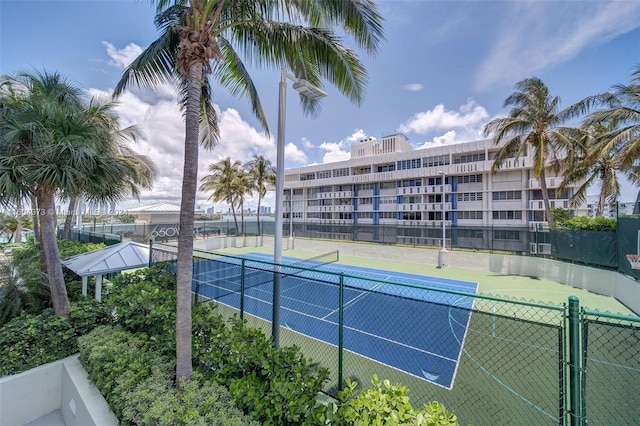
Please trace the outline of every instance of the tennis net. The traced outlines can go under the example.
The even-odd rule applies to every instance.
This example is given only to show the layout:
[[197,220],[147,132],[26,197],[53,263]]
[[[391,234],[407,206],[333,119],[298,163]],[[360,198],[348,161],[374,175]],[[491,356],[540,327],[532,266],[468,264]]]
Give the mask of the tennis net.
[[[243,265],[217,259],[203,259],[194,263],[194,272],[193,276],[194,288],[197,297],[201,295],[208,299],[219,299],[232,294],[240,294],[244,291],[257,287],[272,284],[275,273],[270,263],[257,263],[247,259]],[[291,277],[312,270],[316,269],[339,260],[339,253],[337,249],[326,253],[288,263],[283,263],[280,272],[284,278]],[[244,274],[244,290],[242,286],[243,272]],[[265,290],[270,292],[271,288]]]

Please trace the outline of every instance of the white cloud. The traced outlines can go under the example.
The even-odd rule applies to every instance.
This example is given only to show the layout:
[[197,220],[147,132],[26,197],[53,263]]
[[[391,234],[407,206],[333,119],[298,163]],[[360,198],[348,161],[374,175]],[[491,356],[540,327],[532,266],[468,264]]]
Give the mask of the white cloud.
[[473,99],[469,99],[466,104],[462,105],[458,111],[450,110],[446,110],[443,104],[436,105],[433,109],[426,111],[417,113],[407,121],[400,125],[399,131],[404,132],[413,132],[419,134],[424,134],[432,131],[474,127],[488,118],[489,114],[485,108],[477,104]]
[[118,49],[112,44],[103,40],[102,44],[106,47],[107,54],[110,58],[109,64],[123,69],[130,65],[133,61],[143,50],[141,47],[133,43],[129,44],[122,49]]
[[581,51],[590,45],[601,45],[624,33],[640,27],[640,1],[586,2],[548,2],[530,1],[528,2],[511,2],[511,11],[505,15],[504,21],[495,23],[496,27],[503,29],[497,33],[497,41],[477,73],[475,84],[478,89],[485,90],[494,84],[501,82],[511,84],[518,80],[530,76],[532,72],[543,69],[572,59]]
[[440,136],[434,137],[432,141],[428,141],[424,142],[421,146],[417,147],[417,149],[421,149],[430,148],[438,146],[449,145],[464,141],[456,137],[457,135],[456,131],[451,130]]
[[309,139],[306,138],[302,138],[302,145],[305,150],[310,150],[316,147],[314,145]]
[[422,91],[424,87],[422,84],[418,83],[409,83],[411,84],[406,84],[404,87],[404,89],[409,91],[414,92]]
[[358,142],[363,139],[367,137],[367,136],[363,129],[355,129],[353,133],[344,140],[350,144],[351,144],[355,142]]
[[363,129],[355,129],[353,133],[342,140],[335,142],[324,142],[318,147],[323,150],[326,151],[322,159],[322,163],[328,163],[349,160],[351,155],[350,151],[352,143],[357,142],[367,137]]
[[[157,165],[158,176],[151,191],[143,191],[141,199],[149,203],[159,201],[179,202],[183,170],[185,129],[182,114],[178,106],[175,90],[172,86],[164,84],[151,91],[142,91],[132,86],[122,94],[116,109],[122,127],[136,125],[141,133],[141,139],[131,148],[151,157]],[[213,150],[207,151],[201,148],[198,163],[199,179],[206,174],[208,165],[228,157],[245,163],[256,155],[263,155],[275,164],[276,156],[275,141],[243,120],[238,111],[231,108],[222,111],[216,106],[221,139]],[[110,43],[105,43],[112,64],[122,67],[133,59],[134,49],[131,44],[121,50],[116,50]],[[306,155],[290,142],[285,148],[286,161],[307,162]],[[196,203],[210,205],[213,203],[205,201],[211,195],[198,192]],[[90,95],[110,95],[110,93],[91,88]]]
[[293,143],[289,143],[285,144],[285,162],[304,163],[308,161],[306,154],[301,150]]

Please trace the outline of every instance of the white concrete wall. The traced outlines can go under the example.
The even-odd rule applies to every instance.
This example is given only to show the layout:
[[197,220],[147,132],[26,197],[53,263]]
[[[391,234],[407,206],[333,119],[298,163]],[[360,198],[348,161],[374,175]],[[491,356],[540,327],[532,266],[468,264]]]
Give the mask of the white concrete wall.
[[20,374],[0,378],[0,426],[18,426],[34,420],[59,409],[67,426],[109,426],[118,424],[118,420],[110,410],[107,403],[95,386],[89,383],[86,372],[78,360],[78,355],[70,357],[29,370]]

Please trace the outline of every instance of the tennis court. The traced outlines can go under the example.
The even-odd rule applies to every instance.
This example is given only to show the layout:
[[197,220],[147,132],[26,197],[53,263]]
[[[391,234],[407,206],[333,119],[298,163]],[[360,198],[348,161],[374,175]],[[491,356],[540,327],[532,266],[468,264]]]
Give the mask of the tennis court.
[[[344,265],[330,267],[324,259],[301,260],[284,257],[281,271],[281,326],[329,344],[338,346],[340,272],[345,274],[343,300],[344,348],[349,351],[449,389],[452,387],[465,339],[474,297],[433,291],[422,287],[457,291],[476,294],[478,283]],[[273,260],[269,255],[257,253],[245,254],[245,260],[230,258],[207,259],[194,263],[193,291],[201,296],[240,310],[241,302],[245,313],[270,321],[272,313],[274,271],[270,269],[265,270],[265,263]],[[381,309],[395,311],[393,318],[381,321],[377,312]],[[405,283],[412,287],[368,280],[367,278]],[[439,330],[437,335],[428,336],[425,330],[435,330]],[[244,301],[240,300],[243,285]]]

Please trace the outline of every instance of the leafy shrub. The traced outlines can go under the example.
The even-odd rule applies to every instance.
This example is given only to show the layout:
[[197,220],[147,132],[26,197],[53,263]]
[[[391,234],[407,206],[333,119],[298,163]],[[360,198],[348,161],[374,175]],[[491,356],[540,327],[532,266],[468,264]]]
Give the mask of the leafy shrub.
[[[316,398],[329,374],[327,369],[321,368],[303,356],[298,347],[286,347],[274,348],[269,340],[260,330],[251,328],[239,320],[232,320],[229,326],[225,326],[221,317],[215,315],[208,304],[201,304],[197,306],[204,311],[194,315],[194,347],[208,377],[213,380],[228,387],[237,406],[263,424],[280,425],[301,424],[312,418]],[[212,325],[209,330],[207,324]]]
[[372,381],[372,386],[355,395],[357,383],[347,379],[347,386],[338,393],[338,402],[320,406],[316,409],[315,418],[320,424],[330,425],[339,424],[346,424],[358,426],[377,425],[402,425],[447,426],[459,425],[457,418],[454,414],[448,412],[444,406],[437,402],[426,404],[423,409],[414,409],[409,401],[408,390],[404,385],[392,384],[387,380],[380,382],[378,377],[374,375]]
[[614,218],[608,218],[600,216],[599,217],[579,216],[570,217],[564,218],[555,225],[554,228],[559,229],[565,228],[568,229],[613,232],[617,232],[617,220]]
[[0,375],[16,374],[46,363],[52,362],[71,355],[77,352],[77,337],[98,325],[109,322],[109,316],[100,305],[92,301],[86,303],[72,304],[69,318],[55,316],[52,309],[47,309],[38,315],[23,313],[6,324],[0,329]]
[[176,279],[173,273],[163,271],[162,266],[155,266],[128,273],[120,274],[113,279],[111,288],[105,296],[104,302],[111,307],[115,320],[127,330],[135,333],[143,332],[149,335],[165,351],[175,351],[176,283]]
[[96,385],[108,402],[115,415],[122,420],[123,411],[127,401],[128,393],[139,383],[151,374],[153,368],[158,368],[162,371],[170,371],[171,367],[167,362],[148,350],[148,340],[142,335],[134,335],[118,327],[102,326],[97,328],[90,333],[77,339],[80,352],[80,360],[88,374],[91,381]]
[[124,330],[120,327],[100,327],[80,339],[80,359],[92,380],[104,395],[113,411],[123,424],[166,425],[252,425],[250,420],[244,417],[241,411],[233,407],[228,391],[217,384],[204,382],[200,376],[194,375],[190,382],[184,384],[177,390],[173,385],[174,381],[173,370],[176,366],[168,358],[153,352],[150,347],[148,338],[142,334],[133,334]]

